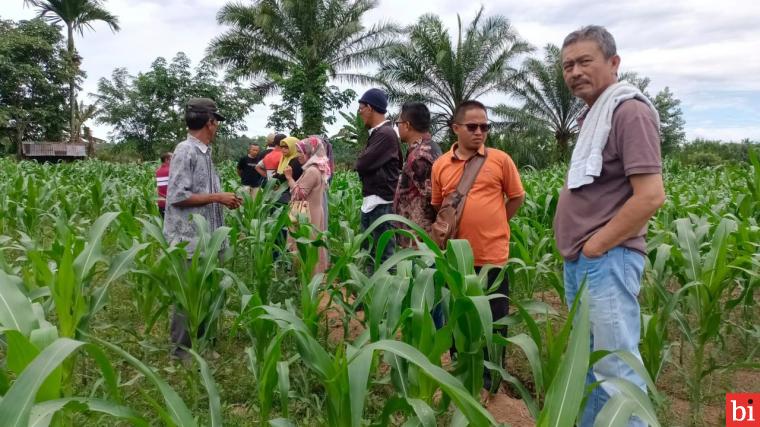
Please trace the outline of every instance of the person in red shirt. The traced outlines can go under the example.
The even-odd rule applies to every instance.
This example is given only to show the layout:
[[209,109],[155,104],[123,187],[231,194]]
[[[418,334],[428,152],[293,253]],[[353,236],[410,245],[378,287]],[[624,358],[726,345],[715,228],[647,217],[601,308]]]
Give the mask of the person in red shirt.
[[161,165],[155,172],[158,198],[157,201],[158,206],[161,217],[163,218],[165,214],[166,199],[169,176],[169,170],[172,154],[171,152],[167,152],[161,155]]
[[267,179],[272,178],[274,174],[277,170],[283,154],[279,144],[287,136],[283,134],[276,134],[272,140],[268,142],[268,146],[266,150],[258,156],[259,161],[255,168],[259,175]]

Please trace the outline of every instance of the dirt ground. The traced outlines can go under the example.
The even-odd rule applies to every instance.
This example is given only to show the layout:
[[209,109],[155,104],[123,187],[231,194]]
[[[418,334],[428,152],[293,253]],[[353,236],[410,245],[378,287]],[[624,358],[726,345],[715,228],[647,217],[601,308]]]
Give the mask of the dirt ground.
[[513,427],[532,427],[536,425],[527,408],[522,400],[512,398],[505,394],[499,393],[491,396],[486,404],[486,408],[492,415],[497,422],[505,423]]

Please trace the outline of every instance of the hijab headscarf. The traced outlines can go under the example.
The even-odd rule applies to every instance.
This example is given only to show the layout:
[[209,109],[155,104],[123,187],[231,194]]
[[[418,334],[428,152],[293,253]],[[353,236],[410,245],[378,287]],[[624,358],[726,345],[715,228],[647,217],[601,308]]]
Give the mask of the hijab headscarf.
[[298,142],[297,147],[298,151],[308,157],[307,161],[303,166],[304,170],[312,166],[317,168],[322,175],[324,181],[327,182],[331,176],[332,172],[329,160],[327,156],[325,146],[320,137],[313,135]]
[[298,139],[294,137],[285,137],[279,144],[285,143],[288,145],[289,151],[288,157],[283,154],[277,169],[277,173],[282,174],[289,165],[289,163],[292,159],[296,158],[298,154],[297,147]]

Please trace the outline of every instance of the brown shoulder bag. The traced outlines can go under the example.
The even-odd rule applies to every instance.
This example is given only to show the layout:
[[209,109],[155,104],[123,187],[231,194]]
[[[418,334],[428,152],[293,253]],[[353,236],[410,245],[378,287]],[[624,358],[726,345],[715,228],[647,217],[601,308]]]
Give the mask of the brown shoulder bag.
[[485,162],[486,156],[475,155],[467,161],[464,167],[463,175],[455,191],[445,197],[439,210],[436,219],[431,228],[432,238],[441,249],[446,249],[448,240],[454,238],[457,232],[458,226],[466,199],[468,193],[472,187],[478,175],[480,170]]

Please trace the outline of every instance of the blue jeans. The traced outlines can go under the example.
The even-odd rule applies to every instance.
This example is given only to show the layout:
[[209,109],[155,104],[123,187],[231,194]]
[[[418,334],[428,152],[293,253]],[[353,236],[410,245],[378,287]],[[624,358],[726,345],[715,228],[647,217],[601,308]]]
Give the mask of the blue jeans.
[[[623,350],[631,352],[641,360],[639,351],[640,331],[640,308],[637,298],[639,293],[644,265],[644,256],[638,252],[622,247],[615,247],[599,258],[589,258],[581,254],[576,261],[565,261],[564,268],[565,291],[568,305],[572,306],[574,299],[584,281],[588,290],[591,328],[591,350]],[[609,355],[595,364],[587,373],[586,385],[609,378],[622,378],[628,380],[646,392],[644,381],[633,369],[615,355]],[[618,392],[613,386],[603,383],[594,389],[589,397],[581,419],[580,427],[592,427],[597,415],[612,394]],[[638,417],[630,419],[629,426],[645,426]]]

